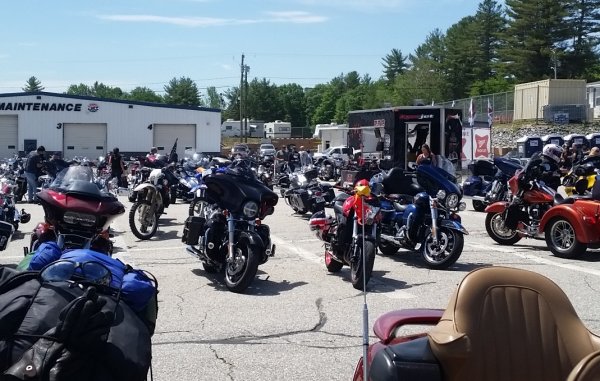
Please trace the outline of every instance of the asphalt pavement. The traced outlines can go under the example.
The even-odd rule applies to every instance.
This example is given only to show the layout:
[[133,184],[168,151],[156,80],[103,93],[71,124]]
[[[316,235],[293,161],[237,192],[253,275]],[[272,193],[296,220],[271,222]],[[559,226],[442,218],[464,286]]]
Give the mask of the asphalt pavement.
[[[188,212],[188,204],[178,203],[169,207],[161,218],[157,235],[149,241],[139,241],[129,230],[127,219],[130,203],[122,196],[126,211],[114,224],[115,256],[135,267],[151,271],[159,281],[159,311],[156,332],[153,338],[153,376],[156,381],[188,380],[350,380],[362,351],[362,325],[363,293],[352,288],[348,267],[337,274],[329,274],[324,266],[322,244],[308,228],[307,216],[295,215],[281,198],[274,214],[263,221],[271,227],[273,241],[277,246],[276,255],[260,267],[257,277],[245,294],[235,294],[228,291],[220,277],[203,271],[201,263],[187,253],[181,239],[183,225]],[[464,225],[470,233],[465,239],[464,252],[455,265],[444,271],[428,270],[418,254],[403,251],[391,256],[377,255],[367,294],[370,342],[376,341],[371,329],[375,319],[385,312],[395,309],[423,307],[444,308],[456,286],[468,271],[483,266],[509,266],[535,271],[551,278],[566,292],[579,315],[590,330],[600,334],[600,320],[597,315],[600,286],[600,252],[591,250],[579,260],[567,260],[554,257],[545,247],[544,241],[523,240],[513,247],[498,246],[488,237],[484,225],[485,214],[473,211],[469,200],[467,211],[461,213]],[[23,247],[28,245],[30,232],[38,221],[44,219],[40,205],[18,204],[33,215],[30,223],[23,224],[6,251],[0,253],[0,264],[17,264],[23,256]]]

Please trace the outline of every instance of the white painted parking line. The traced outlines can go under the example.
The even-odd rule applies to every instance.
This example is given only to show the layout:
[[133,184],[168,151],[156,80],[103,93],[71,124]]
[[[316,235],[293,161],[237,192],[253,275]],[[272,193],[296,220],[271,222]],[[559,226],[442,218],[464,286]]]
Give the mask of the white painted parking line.
[[559,262],[549,259],[540,257],[529,253],[519,252],[514,249],[510,249],[505,247],[498,247],[489,245],[481,244],[467,244],[467,245],[476,249],[480,249],[486,251],[493,251],[505,253],[509,254],[534,262],[538,263],[562,268],[580,272],[593,275],[600,277],[600,270],[593,269],[567,263],[563,263]]
[[[300,241],[287,241],[281,238],[271,235],[271,240],[279,247],[283,247],[297,254],[302,258],[321,265],[324,267],[324,249],[322,249],[317,253],[306,250],[294,245]],[[381,293],[379,294],[388,298],[397,300],[400,299],[408,299],[415,298],[416,296],[404,290],[393,290],[395,291]],[[369,283],[375,286],[385,286],[385,282],[372,277]]]
[[148,247],[130,248],[126,250],[129,252],[143,252],[147,251],[174,250],[185,250],[186,246],[181,245],[179,246],[159,247],[156,246],[152,247]]

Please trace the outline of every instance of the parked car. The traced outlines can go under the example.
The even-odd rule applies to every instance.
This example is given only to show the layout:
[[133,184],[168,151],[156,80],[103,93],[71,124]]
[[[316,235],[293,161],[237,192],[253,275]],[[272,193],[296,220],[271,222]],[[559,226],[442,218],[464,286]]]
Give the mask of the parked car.
[[259,152],[260,156],[275,156],[276,152],[276,151],[275,147],[271,144],[261,144],[259,148]]
[[231,153],[231,157],[239,156],[244,157],[244,158],[249,156],[250,150],[247,144],[235,144],[232,148]]

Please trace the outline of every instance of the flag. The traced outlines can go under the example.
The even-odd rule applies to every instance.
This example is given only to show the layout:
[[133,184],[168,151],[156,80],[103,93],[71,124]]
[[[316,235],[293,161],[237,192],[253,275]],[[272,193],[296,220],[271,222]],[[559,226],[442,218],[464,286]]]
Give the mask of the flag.
[[473,127],[475,123],[476,111],[473,99],[472,97],[470,101],[469,114],[469,124],[472,128]]
[[431,106],[434,106],[434,101],[432,98],[432,101]]
[[455,107],[455,102],[453,99],[451,107]]
[[488,127],[490,128],[492,127],[493,117],[493,110],[489,99],[488,97],[487,101]]
[[172,148],[171,149],[168,160],[170,161],[168,162],[173,162],[178,160],[177,153],[176,154],[177,148],[178,139],[177,137]]

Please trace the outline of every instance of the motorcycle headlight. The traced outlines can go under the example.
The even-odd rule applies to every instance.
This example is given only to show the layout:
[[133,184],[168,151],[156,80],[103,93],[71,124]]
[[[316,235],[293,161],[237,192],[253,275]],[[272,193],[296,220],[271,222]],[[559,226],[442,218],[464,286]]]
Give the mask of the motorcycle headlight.
[[466,203],[464,202],[460,202],[458,208],[459,211],[463,211],[466,210]]
[[258,215],[259,206],[256,202],[252,201],[247,201],[243,206],[243,213],[245,217],[250,218],[254,218]]
[[456,193],[452,193],[448,195],[445,201],[445,204],[448,208],[453,209],[457,207],[459,202],[459,197]]
[[436,197],[440,200],[442,200],[446,198],[446,192],[443,190],[439,190],[436,195]]

